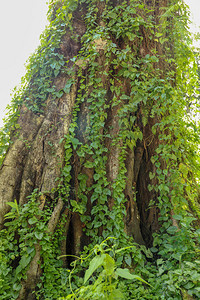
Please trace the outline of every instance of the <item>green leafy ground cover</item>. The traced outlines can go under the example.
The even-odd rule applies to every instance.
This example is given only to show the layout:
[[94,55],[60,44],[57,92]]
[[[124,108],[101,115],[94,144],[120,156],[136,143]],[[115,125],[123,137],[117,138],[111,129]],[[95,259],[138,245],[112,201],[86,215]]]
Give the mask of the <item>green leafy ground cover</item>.
[[[192,103],[194,111],[199,109],[196,93],[198,85],[197,68],[194,52],[191,47],[191,40],[187,30],[188,14],[187,9],[183,3],[175,0],[166,8],[156,29],[150,12],[141,1],[132,1],[128,5],[125,1],[114,7],[107,3],[101,18],[106,26],[97,25],[97,10],[96,1],[80,1],[87,4],[89,8],[85,18],[87,29],[82,38],[82,47],[78,57],[74,57],[72,61],[81,63],[78,76],[82,78],[69,132],[64,138],[65,144],[65,164],[58,186],[59,196],[66,200],[69,195],[71,175],[70,157],[74,148],[87,168],[94,168],[95,183],[92,187],[93,192],[91,200],[94,204],[91,216],[85,215],[87,196],[86,178],[84,174],[78,174],[80,203],[73,200],[69,201],[69,208],[81,214],[81,219],[86,225],[85,229],[92,242],[72,265],[72,269],[63,269],[59,246],[62,239],[62,221],[53,236],[48,233],[47,224],[52,212],[52,207],[45,211],[40,211],[36,200],[41,196],[37,190],[29,197],[29,201],[21,208],[16,203],[10,204],[12,210],[7,216],[6,227],[0,233],[0,299],[17,299],[21,285],[35,252],[35,246],[39,240],[42,260],[40,262],[43,273],[35,291],[37,299],[180,299],[200,299],[199,249],[200,233],[198,222],[200,215],[199,200],[199,127],[186,111],[186,107]],[[73,80],[69,81],[63,90],[57,91],[52,84],[54,78],[65,73],[74,75],[73,71],[67,68],[68,63],[58,51],[61,40],[67,25],[72,32],[71,21],[78,2],[73,1],[55,1],[50,3],[49,18],[50,24],[41,38],[41,44],[29,61],[26,75],[22,80],[22,87],[15,91],[9,110],[9,116],[2,131],[0,144],[2,161],[6,151],[12,142],[11,138],[22,103],[36,114],[42,113],[47,97],[51,94],[52,100],[70,92]],[[125,199],[123,193],[126,183],[125,155],[127,147],[133,150],[138,140],[143,140],[143,134],[135,124],[135,119],[132,113],[136,111],[138,103],[142,103],[143,111],[143,124],[147,124],[149,116],[156,117],[158,121],[152,128],[152,135],[159,134],[160,143],[152,160],[157,172],[149,174],[150,179],[157,177],[157,185],[149,185],[149,189],[160,193],[156,204],[160,211],[160,231],[154,234],[153,248],[147,249],[134,243],[124,232]],[[126,100],[120,109],[119,114],[121,128],[118,138],[112,141],[114,145],[118,145],[120,140],[124,142],[120,147],[119,172],[116,180],[112,187],[115,204],[111,212],[107,206],[107,200],[111,193],[106,175],[104,154],[107,150],[101,141],[107,137],[99,133],[99,129],[104,127],[107,116],[106,111],[108,104],[105,100],[106,91],[97,75],[103,74],[109,78],[113,97],[109,104],[113,107]],[[129,42],[142,40],[141,25],[156,43],[166,44],[166,50],[162,57],[153,51],[140,59],[136,58],[137,49],[131,46]],[[90,122],[86,131],[89,143],[83,144],[75,136],[79,106],[84,101],[89,102]],[[114,69],[120,67],[115,79],[99,66],[96,59],[98,52],[94,42],[95,40],[106,41],[105,51],[106,61]],[[130,96],[125,94],[120,85],[115,85],[116,80],[130,80],[131,90]],[[125,41],[127,46],[121,50],[112,40],[112,36]],[[163,70],[154,66],[160,61],[166,61],[168,66],[173,67]],[[88,76],[86,82],[82,71],[84,66],[88,67]],[[98,237],[98,229],[106,224],[106,228]],[[132,18],[137,10],[143,11],[138,17]],[[92,160],[85,160],[88,154],[92,156]],[[17,260],[17,268],[12,262]],[[152,199],[151,205],[155,205]]]

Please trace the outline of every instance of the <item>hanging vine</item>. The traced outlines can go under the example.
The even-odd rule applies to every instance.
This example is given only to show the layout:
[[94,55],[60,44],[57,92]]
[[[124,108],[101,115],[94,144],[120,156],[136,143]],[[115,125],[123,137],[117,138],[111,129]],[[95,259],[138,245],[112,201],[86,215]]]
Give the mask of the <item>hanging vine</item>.
[[[54,190],[42,192],[35,188],[24,205],[10,204],[12,210],[6,216],[12,220],[6,222],[0,234],[1,279],[0,283],[1,299],[22,299],[28,270],[33,263],[39,264],[37,271],[37,281],[30,284],[29,289],[34,289],[35,299],[95,299],[100,296],[104,299],[135,299],[198,299],[200,295],[199,253],[200,231],[198,227],[200,214],[199,193],[199,128],[187,112],[188,102],[196,97],[194,90],[198,87],[197,66],[188,31],[188,9],[182,1],[162,1],[162,5],[155,1],[63,1],[50,1],[48,17],[50,24],[42,36],[41,45],[29,60],[21,88],[15,92],[9,109],[10,114],[1,133],[1,142],[0,146],[2,166],[10,146],[20,135],[21,129],[19,125],[20,112],[28,110],[35,116],[45,116],[49,103],[61,101],[65,95],[75,94],[72,113],[62,118],[67,124],[59,144],[63,146],[63,160],[60,164],[60,171]],[[86,290],[82,270],[94,275]],[[107,291],[106,297],[101,290],[95,297],[94,289],[102,285]],[[77,47],[76,55],[70,56],[72,46]],[[49,139],[48,143],[55,157],[53,142]],[[98,262],[98,268],[91,272],[93,262]],[[137,281],[133,281],[130,271],[138,275]],[[57,81],[67,78],[61,88]],[[58,125],[53,123],[48,131],[53,131]],[[81,34],[76,33],[78,26],[82,26]],[[75,22],[76,17],[81,19],[81,25]],[[110,265],[113,269],[111,273],[107,272]],[[81,254],[80,261],[73,261]],[[23,140],[31,148],[33,144]],[[53,217],[57,220],[53,228]],[[65,35],[70,35],[70,42]],[[92,255],[97,255],[91,262]]]

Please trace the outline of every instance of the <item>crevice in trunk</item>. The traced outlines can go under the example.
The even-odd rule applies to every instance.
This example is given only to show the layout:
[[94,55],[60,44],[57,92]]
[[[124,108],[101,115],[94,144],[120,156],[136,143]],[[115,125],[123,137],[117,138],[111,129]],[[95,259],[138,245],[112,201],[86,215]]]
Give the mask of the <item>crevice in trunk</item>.
[[70,221],[68,227],[67,235],[66,240],[66,255],[65,264],[70,268],[71,263],[75,260],[76,260],[75,256],[79,256],[81,252],[82,251],[83,251],[85,246],[89,244],[89,237],[84,234],[83,229],[84,225],[81,221],[79,214],[75,212],[76,213],[73,213]]
[[74,246],[73,244],[74,240],[73,235],[74,237],[74,230],[72,222],[72,220],[70,220],[67,234],[66,241],[66,255],[67,255],[65,259],[67,267],[70,267],[71,262],[75,261],[74,260],[74,258],[70,255],[75,255],[74,252]]
[[127,181],[126,185],[125,194],[127,200],[126,205],[126,209],[127,213],[126,218],[126,229],[127,233],[129,236],[133,236],[135,242],[136,242],[140,244],[144,244],[144,241],[141,233],[140,226],[140,217],[139,215],[135,197],[134,182],[134,173],[135,155],[133,150],[129,149],[127,149],[127,153],[126,166],[127,172],[126,177],[127,175]]
[[158,230],[159,228],[158,217],[159,211],[155,204],[153,207],[149,207],[149,203],[151,199],[156,201],[156,197],[157,197],[156,193],[152,191],[150,192],[148,188],[148,184],[153,184],[149,178],[149,172],[152,171],[152,166],[150,161],[146,162],[146,154],[144,151],[143,155],[142,160],[139,171],[138,178],[136,185],[136,198],[137,206],[140,217],[140,225],[141,233],[147,247],[152,247],[153,239],[152,234]]

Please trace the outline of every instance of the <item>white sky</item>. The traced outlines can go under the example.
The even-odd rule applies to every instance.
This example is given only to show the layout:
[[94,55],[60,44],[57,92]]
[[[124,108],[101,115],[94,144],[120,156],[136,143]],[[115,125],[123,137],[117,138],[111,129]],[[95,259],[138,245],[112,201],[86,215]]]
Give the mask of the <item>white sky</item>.
[[47,19],[46,16],[48,8],[45,0],[1,0],[0,34],[0,128],[2,125],[2,118],[5,113],[5,109],[11,98],[10,94],[14,87],[19,84],[23,75],[25,75],[25,69],[24,65],[29,56],[39,46],[39,38],[47,23]]
[[191,12],[191,16],[193,23],[193,25],[191,27],[192,31],[197,32],[199,32],[200,30],[199,28],[200,24],[200,0],[184,0],[184,1],[190,8]]
[[[39,36],[43,31],[47,22],[46,15],[48,7],[45,0],[1,0],[0,36],[1,45],[0,46],[0,128],[2,125],[2,119],[5,113],[5,108],[11,99],[10,94],[13,88],[20,83],[21,78],[25,73],[24,65],[29,56],[36,49],[39,44]],[[195,28],[193,25],[192,30],[200,31],[198,27],[200,24],[200,0],[184,0],[190,7],[195,22],[198,26]]]

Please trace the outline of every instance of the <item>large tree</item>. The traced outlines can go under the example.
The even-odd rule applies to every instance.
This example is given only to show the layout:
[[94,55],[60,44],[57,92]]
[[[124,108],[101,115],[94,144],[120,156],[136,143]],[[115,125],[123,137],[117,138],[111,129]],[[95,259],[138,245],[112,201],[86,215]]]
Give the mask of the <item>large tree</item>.
[[[75,1],[51,1],[48,17],[50,24],[41,38],[41,45],[29,60],[26,75],[23,79],[21,89],[16,90],[10,108],[10,114],[1,134],[2,163],[0,173],[1,280],[0,299],[54,299],[69,294],[67,284],[62,285],[63,278],[67,278],[67,271],[72,260],[70,255],[80,255],[81,251],[88,249],[112,235],[116,247],[130,246],[135,247],[135,253],[124,250],[125,262],[141,270],[141,274],[152,283],[157,281],[156,276],[161,278],[155,293],[135,288],[129,291],[130,299],[190,299],[185,297],[199,297],[199,290],[196,286],[200,276],[194,266],[184,265],[184,259],[189,265],[197,255],[198,231],[195,231],[200,213],[198,199],[198,128],[187,113],[187,107],[195,104],[195,90],[197,82],[194,56],[189,46],[190,41],[187,34],[187,9],[181,0],[141,0]],[[196,278],[186,279],[187,272],[196,272]],[[151,277],[149,262],[153,268]],[[146,260],[146,268],[141,264]],[[57,255],[64,255],[58,260]]]

